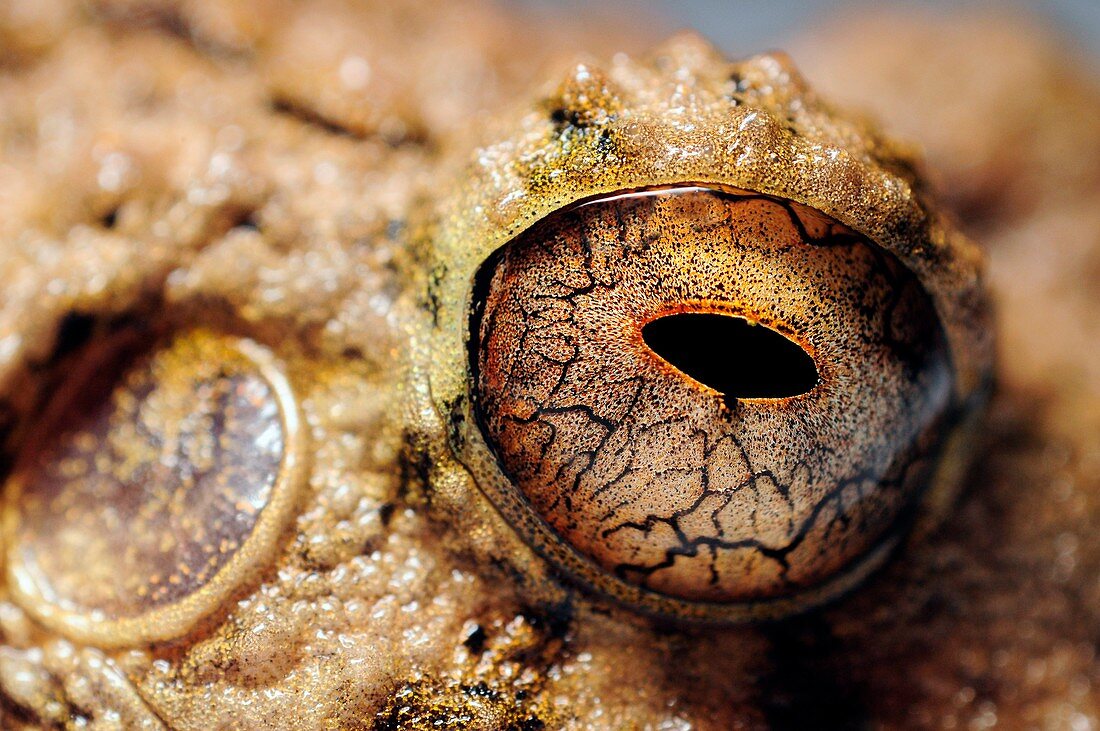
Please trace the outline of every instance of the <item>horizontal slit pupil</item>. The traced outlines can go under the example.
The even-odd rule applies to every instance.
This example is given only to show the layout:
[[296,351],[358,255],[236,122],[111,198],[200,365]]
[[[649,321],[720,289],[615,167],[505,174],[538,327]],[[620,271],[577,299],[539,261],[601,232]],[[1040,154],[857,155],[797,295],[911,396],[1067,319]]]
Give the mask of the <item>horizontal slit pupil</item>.
[[682,372],[729,398],[783,398],[807,393],[817,385],[818,374],[814,361],[803,348],[778,332],[735,316],[706,313],[686,313],[666,316],[646,324],[642,331],[643,340],[655,353]]

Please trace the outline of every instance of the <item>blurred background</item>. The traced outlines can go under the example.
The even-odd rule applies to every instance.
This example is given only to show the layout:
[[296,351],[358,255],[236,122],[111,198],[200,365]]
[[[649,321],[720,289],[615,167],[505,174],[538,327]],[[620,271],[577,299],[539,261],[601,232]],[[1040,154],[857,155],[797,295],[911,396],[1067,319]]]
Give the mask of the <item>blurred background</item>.
[[[727,52],[736,55],[746,55],[783,45],[793,37],[811,30],[815,25],[835,18],[838,13],[858,15],[887,6],[903,7],[910,11],[938,14],[963,10],[1013,10],[1038,17],[1095,52],[1100,50],[1100,0],[1038,0],[1034,2],[992,2],[988,0],[896,0],[890,3],[847,0],[615,0],[603,4],[644,14],[673,28],[689,26],[702,32]],[[591,14],[593,3],[580,0],[516,0],[525,5],[558,8],[575,8]]]

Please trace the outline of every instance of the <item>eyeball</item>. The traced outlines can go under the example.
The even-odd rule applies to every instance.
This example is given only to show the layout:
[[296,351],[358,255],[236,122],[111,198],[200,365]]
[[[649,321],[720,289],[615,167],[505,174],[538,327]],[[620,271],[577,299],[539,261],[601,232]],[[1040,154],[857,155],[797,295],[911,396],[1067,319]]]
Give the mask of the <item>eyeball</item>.
[[478,151],[466,184],[442,210],[431,241],[435,265],[426,286],[431,336],[418,348],[422,385],[440,422],[437,431],[454,460],[437,457],[431,486],[452,496],[464,479],[490,503],[515,542],[499,553],[517,576],[534,575],[541,560],[565,583],[638,612],[676,621],[732,622],[781,617],[822,604],[853,588],[909,538],[931,526],[951,508],[991,376],[993,347],[979,251],[934,210],[912,160],[873,130],[836,114],[809,91],[788,61],[771,55],[727,65],[689,40],[646,65],[624,61],[608,72],[580,66],[554,94],[521,118],[513,135]]
[[8,584],[17,602],[46,626],[70,638],[103,646],[119,646],[177,639],[263,570],[287,524],[302,480],[305,437],[292,391],[274,355],[253,341],[201,331],[183,333],[151,347],[145,338],[125,333],[98,345],[71,372],[25,444],[7,488],[4,516]]
[[479,271],[479,304],[471,323],[474,414],[494,455],[524,504],[562,540],[608,575],[657,594],[691,602],[741,602],[781,598],[823,583],[881,546],[923,485],[951,397],[952,377],[946,343],[932,305],[916,280],[897,260],[848,228],[801,204],[743,191],[689,187],[645,191],[593,200],[549,216],[503,248]]

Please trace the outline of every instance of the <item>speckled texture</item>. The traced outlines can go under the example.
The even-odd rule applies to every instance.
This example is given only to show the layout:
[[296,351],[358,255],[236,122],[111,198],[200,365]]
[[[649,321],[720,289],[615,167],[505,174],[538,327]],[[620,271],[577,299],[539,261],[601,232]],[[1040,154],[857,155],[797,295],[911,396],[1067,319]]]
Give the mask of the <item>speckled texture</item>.
[[[638,43],[568,19],[531,27],[481,6],[320,2],[303,7],[274,0],[184,2],[39,0],[7,4],[0,19],[0,281],[0,419],[9,429],[9,451],[19,450],[42,394],[55,387],[84,347],[137,319],[183,329],[197,324],[255,339],[277,354],[310,428],[312,466],[299,508],[269,566],[197,628],[174,642],[115,651],[80,645],[44,630],[10,599],[0,602],[0,726],[7,728],[431,728],[443,723],[476,728],[712,729],[785,727],[1090,728],[1100,723],[1097,575],[1100,571],[1100,426],[1096,276],[1100,268],[1094,116],[1073,111],[1099,103],[1093,84],[1055,50],[1035,48],[1033,26],[1007,19],[994,28],[1014,46],[1013,60],[1035,70],[1022,83],[994,49],[988,68],[973,75],[936,74],[925,87],[883,83],[882,68],[926,67],[928,43],[904,44],[904,29],[935,40],[946,56],[975,57],[989,28],[981,18],[960,33],[954,20],[904,19],[872,62],[844,55],[885,34],[850,18],[833,30],[829,56],[804,65],[812,80],[915,125],[930,119],[933,159],[992,214],[963,221],[992,251],[990,272],[1002,324],[1001,384],[965,497],[940,530],[913,546],[861,590],[822,611],[777,624],[719,630],[659,631],[558,590],[536,599],[546,573],[515,577],[498,558],[511,548],[494,513],[447,502],[465,492],[423,489],[435,462],[402,462],[397,359],[406,336],[394,309],[423,250],[407,247],[416,213],[454,173],[442,156],[465,145],[463,127],[489,127],[482,110],[510,106],[533,82],[551,98],[576,59],[543,65],[554,49],[611,55]],[[988,151],[995,175],[973,175],[950,141]],[[1000,100],[1009,99],[1045,134],[1019,137]],[[397,27],[430,43],[395,43],[370,33]],[[936,123],[945,108],[968,110],[966,124]],[[1003,197],[997,181],[1010,179],[1022,196]],[[955,213],[975,210],[952,196]]]

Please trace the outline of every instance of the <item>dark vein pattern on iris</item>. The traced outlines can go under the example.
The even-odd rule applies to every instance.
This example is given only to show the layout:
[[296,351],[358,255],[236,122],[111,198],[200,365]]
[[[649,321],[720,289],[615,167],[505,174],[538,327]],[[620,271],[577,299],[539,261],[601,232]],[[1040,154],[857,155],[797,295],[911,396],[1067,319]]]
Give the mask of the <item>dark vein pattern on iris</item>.
[[[477,276],[479,303],[473,315],[471,359],[476,417],[507,478],[554,534],[611,576],[687,601],[729,602],[777,598],[823,583],[876,546],[901,524],[928,477],[940,429],[952,395],[952,372],[946,342],[932,304],[915,277],[892,256],[853,230],[804,205],[745,191],[686,188],[653,190],[595,200],[548,216],[488,259]],[[647,347],[641,329],[656,318],[687,312],[726,314],[768,326],[800,345],[814,358],[820,379],[810,392],[789,398],[731,399],[682,373]]]

